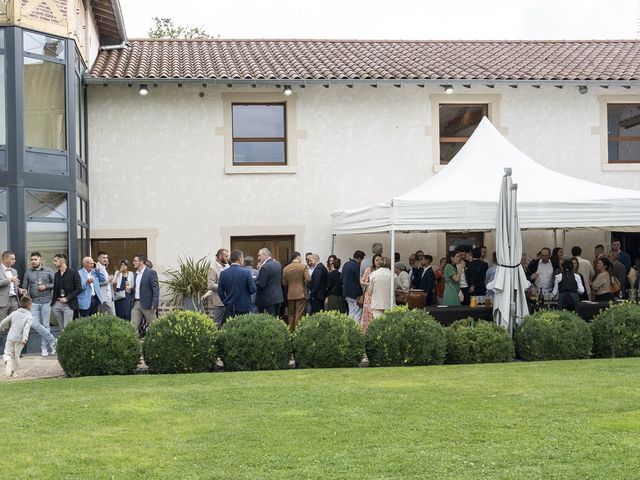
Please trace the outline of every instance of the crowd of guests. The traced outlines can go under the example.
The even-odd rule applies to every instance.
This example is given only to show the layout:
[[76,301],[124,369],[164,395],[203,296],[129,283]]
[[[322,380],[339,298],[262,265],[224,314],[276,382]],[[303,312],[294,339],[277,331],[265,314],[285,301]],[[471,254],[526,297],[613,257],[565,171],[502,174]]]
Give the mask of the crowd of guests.
[[30,266],[21,280],[14,266],[16,261],[14,252],[6,251],[2,253],[2,263],[0,267],[0,329],[10,327],[3,356],[7,372],[10,376],[15,370],[22,350],[28,339],[29,330],[33,328],[41,337],[41,356],[56,354],[56,341],[50,331],[50,319],[52,312],[61,331],[74,319],[92,315],[99,312],[115,314],[132,323],[140,336],[146,324],[151,324],[156,318],[159,301],[159,289],[158,276],[144,255],[136,255],[133,260],[133,271],[129,271],[129,261],[121,261],[120,270],[111,276],[107,271],[109,260],[107,252],[99,252],[96,263],[90,256],[82,259],[82,268],[76,271],[69,268],[67,256],[62,252],[54,256],[55,271],[44,265],[40,252],[32,252],[29,258]]

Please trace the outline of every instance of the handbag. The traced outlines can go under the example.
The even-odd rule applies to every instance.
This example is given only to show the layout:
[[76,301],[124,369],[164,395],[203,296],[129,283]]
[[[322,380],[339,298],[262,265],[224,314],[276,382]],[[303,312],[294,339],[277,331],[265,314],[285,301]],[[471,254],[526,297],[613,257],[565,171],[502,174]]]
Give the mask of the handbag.
[[619,293],[621,289],[621,285],[618,279],[617,278],[612,276],[610,279],[611,281],[610,292],[615,295]]
[[364,295],[360,295],[356,300],[356,305],[360,308],[362,308],[364,304]]
[[114,301],[122,300],[126,298],[126,291],[124,290],[118,290],[114,292]]

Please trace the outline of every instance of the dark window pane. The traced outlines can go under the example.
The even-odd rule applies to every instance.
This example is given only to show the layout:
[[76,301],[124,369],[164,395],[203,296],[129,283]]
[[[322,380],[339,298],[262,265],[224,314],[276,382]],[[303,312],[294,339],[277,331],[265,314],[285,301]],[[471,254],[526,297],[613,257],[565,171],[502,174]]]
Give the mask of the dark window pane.
[[36,33],[24,31],[24,52],[27,53],[53,57],[63,60],[65,56],[64,45],[64,40]]
[[640,162],[640,104],[626,104],[622,105],[607,105],[608,121],[608,156],[609,162]]
[[461,150],[465,143],[463,142],[457,142],[453,143],[445,142],[440,142],[440,163],[445,164],[449,163],[457,153]]
[[5,105],[5,55],[0,55],[0,145],[6,145],[6,131],[5,110],[6,112]]
[[286,164],[285,153],[285,142],[234,142],[233,159],[233,164]]
[[284,138],[285,134],[284,105],[233,105],[233,138]]
[[4,29],[0,29],[0,49],[4,50],[5,46]]
[[440,137],[469,137],[473,132],[487,112],[487,105],[440,105],[440,114],[439,118],[440,132]]
[[27,252],[37,251],[41,253],[43,261],[46,265],[53,267],[53,256],[58,253],[69,254],[67,224],[65,223],[37,222],[27,222]]
[[26,196],[26,215],[28,219],[66,220],[68,215],[67,198],[67,194],[59,192],[27,191]]
[[7,190],[1,189],[0,192],[0,218],[2,218],[6,217],[8,208],[7,203]]
[[81,79],[76,74],[74,85],[75,107],[74,111],[75,116],[76,140],[76,155],[79,159],[83,157],[82,152],[82,132],[83,128],[82,119],[82,96]]
[[65,80],[65,72],[64,65],[32,59],[25,57],[24,61],[25,115],[25,141],[27,146],[60,150],[66,150]]

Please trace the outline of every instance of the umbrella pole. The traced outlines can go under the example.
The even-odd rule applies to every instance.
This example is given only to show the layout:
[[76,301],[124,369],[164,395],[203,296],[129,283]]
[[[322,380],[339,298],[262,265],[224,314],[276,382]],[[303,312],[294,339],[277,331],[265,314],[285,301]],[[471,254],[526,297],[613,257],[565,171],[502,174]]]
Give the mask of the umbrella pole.
[[395,283],[394,279],[395,269],[395,229],[392,228],[390,231],[390,235],[391,239],[390,238],[391,249],[390,256],[391,268],[390,295],[390,305],[392,309],[395,305]]
[[333,234],[332,237],[332,243],[331,254],[333,255],[335,254],[335,250],[336,234]]

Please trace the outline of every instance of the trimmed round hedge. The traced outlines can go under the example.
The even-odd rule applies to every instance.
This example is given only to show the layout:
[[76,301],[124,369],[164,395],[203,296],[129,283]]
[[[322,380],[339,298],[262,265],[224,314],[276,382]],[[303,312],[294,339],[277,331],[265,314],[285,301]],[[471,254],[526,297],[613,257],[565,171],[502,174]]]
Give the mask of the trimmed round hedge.
[[58,361],[66,374],[72,377],[103,375],[130,374],[134,372],[140,360],[140,346],[135,332],[131,324],[115,316],[106,314],[97,314],[92,316],[75,320],[65,327],[58,338],[57,345]]
[[408,310],[404,307],[397,307],[370,322],[365,337],[365,347],[370,366],[395,366],[438,365],[443,363],[446,355],[447,341],[445,328],[425,311],[420,309]]
[[593,336],[593,352],[595,357],[631,357],[640,356],[640,305],[632,303],[624,302],[612,305],[598,314],[591,324],[591,328]]
[[585,321],[573,312],[549,309],[539,311],[527,317],[517,331],[515,336],[516,350],[518,357],[524,361],[575,359],[589,358],[592,345],[592,337],[590,328]]
[[178,373],[211,371],[215,368],[217,359],[216,340],[218,333],[216,326],[206,314],[190,311],[174,311],[160,317],[148,328],[143,345],[143,354],[145,362],[152,373]]
[[293,335],[293,351],[296,362],[301,368],[319,368],[352,367],[358,366],[364,355],[364,340],[356,322],[345,314],[333,311],[321,312],[303,318]]
[[469,318],[456,321],[447,328],[447,355],[446,362],[453,364],[486,363],[508,362],[513,360],[515,356],[515,349],[514,344],[508,332],[503,328],[492,322]]
[[288,367],[291,350],[291,341],[287,327],[282,320],[267,314],[256,314],[252,313],[234,317],[227,321],[220,332],[219,341],[220,354],[226,371],[249,370],[266,370],[283,369]]

